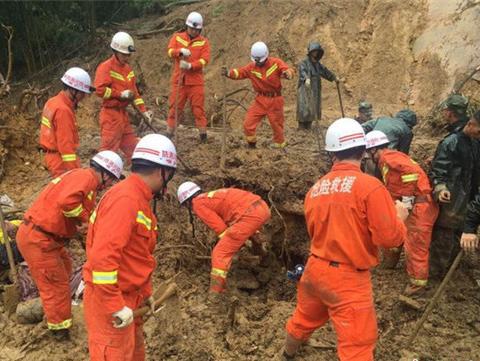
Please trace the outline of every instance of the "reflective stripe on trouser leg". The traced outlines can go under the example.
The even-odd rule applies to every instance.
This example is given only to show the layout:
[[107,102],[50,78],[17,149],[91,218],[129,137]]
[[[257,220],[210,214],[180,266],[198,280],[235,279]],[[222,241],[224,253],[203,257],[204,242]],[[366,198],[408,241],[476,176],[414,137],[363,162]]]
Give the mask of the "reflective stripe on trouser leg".
[[212,268],[210,275],[210,291],[212,292],[221,293],[225,291],[226,289],[226,282],[228,271],[223,270],[218,268]]
[[35,230],[32,224],[26,226],[22,224],[17,233],[17,243],[18,247],[29,267],[30,272],[39,292],[43,307],[47,320],[47,324],[48,328],[56,330],[68,328],[72,325],[72,321],[70,291],[69,281],[72,268],[72,264],[69,256],[64,247],[46,251],[38,246],[39,243],[56,245],[56,242],[44,234]]

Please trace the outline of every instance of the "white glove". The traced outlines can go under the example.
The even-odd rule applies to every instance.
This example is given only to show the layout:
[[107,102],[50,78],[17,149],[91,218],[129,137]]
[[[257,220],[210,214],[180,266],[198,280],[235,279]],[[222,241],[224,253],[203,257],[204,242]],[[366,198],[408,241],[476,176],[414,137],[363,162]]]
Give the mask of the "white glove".
[[305,86],[309,88],[310,88],[311,84],[311,80],[310,78],[306,78],[305,82]]
[[183,60],[180,60],[180,69],[187,70],[191,69],[192,66],[191,63],[187,62]]
[[[131,324],[133,321],[133,310],[126,306],[124,306],[121,310],[114,313],[113,314],[113,327],[116,328],[124,328]],[[121,321],[120,323],[117,321]]]
[[189,57],[191,55],[191,51],[190,50],[185,48],[181,48],[180,51],[180,55],[184,56],[185,57]]
[[151,122],[153,118],[153,111],[149,110],[145,112],[144,111],[143,116],[148,120],[146,121]]
[[121,100],[132,100],[134,96],[134,95],[133,91],[129,90],[125,90],[121,92],[120,97]]

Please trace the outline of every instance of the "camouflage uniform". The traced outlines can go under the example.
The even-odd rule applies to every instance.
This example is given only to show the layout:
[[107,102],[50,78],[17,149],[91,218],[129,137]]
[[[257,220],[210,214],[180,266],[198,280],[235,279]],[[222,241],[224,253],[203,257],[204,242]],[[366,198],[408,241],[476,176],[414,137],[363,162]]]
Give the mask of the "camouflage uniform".
[[[373,119],[373,108],[372,104],[367,101],[360,101],[359,104],[358,109],[358,113],[359,113],[354,119],[358,121],[361,125],[362,124],[369,121]],[[362,114],[363,118],[360,117],[360,114]]]

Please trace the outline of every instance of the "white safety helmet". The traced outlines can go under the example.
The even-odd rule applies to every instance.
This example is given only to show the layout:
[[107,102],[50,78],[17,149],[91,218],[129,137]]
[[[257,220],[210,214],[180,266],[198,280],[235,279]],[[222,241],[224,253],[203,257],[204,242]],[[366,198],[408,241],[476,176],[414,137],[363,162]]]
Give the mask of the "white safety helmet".
[[78,67],[72,67],[65,72],[61,79],[64,84],[70,87],[88,94],[90,94],[92,90],[91,83],[91,79],[88,73],[84,70]]
[[139,160],[145,160],[165,167],[176,168],[177,162],[176,148],[170,139],[163,135],[159,134],[149,134],[140,139],[136,146],[132,156],[132,161]]
[[177,194],[178,200],[181,205],[195,194],[201,191],[201,189],[198,185],[193,182],[189,181],[183,183],[178,187]]
[[110,45],[112,49],[121,53],[126,54],[130,54],[134,52],[135,52],[134,42],[133,39],[128,33],[124,32],[117,32],[113,37]]
[[325,140],[325,150],[329,152],[336,152],[346,150],[352,148],[366,145],[364,129],[356,120],[349,118],[340,118],[332,123],[327,130]]
[[389,139],[388,138],[384,132],[378,130],[374,130],[368,133],[367,133],[365,137],[366,141],[366,149],[368,149],[376,147],[390,143]]
[[116,178],[119,179],[123,178],[122,172],[123,168],[123,162],[121,158],[118,154],[114,152],[109,150],[104,150],[106,151],[101,151],[94,156],[91,160],[110,173]]
[[201,30],[203,27],[203,18],[201,14],[197,12],[191,12],[188,16],[186,20],[186,25],[191,28],[198,29],[196,30]]
[[257,62],[262,63],[267,60],[267,59],[269,55],[269,51],[267,45],[263,42],[259,41],[259,42],[254,43],[251,48],[251,60]]

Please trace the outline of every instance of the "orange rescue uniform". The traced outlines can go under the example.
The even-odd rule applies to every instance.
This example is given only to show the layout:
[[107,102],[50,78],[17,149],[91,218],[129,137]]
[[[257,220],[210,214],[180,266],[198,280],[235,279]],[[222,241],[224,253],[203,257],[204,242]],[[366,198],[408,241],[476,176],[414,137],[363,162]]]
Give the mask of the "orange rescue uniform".
[[134,94],[134,98],[133,103],[142,113],[146,111],[145,104],[138,91],[136,84],[136,77],[131,67],[127,64],[121,64],[113,54],[109,59],[99,65],[96,71],[95,82],[96,94],[103,99],[102,107],[100,113],[101,141],[100,150],[111,150],[117,152],[120,148],[127,158],[130,159],[137,143],[138,139],[129,121],[128,114],[126,109],[130,102],[119,99],[123,90],[131,90]]
[[256,143],[256,129],[264,117],[267,117],[273,132],[273,142],[276,147],[284,147],[286,144],[284,136],[284,99],[281,93],[282,86],[281,79],[285,71],[293,72],[288,65],[279,58],[269,57],[263,66],[259,67],[254,61],[241,68],[235,68],[229,71],[228,77],[235,80],[250,78],[254,90],[257,94],[254,100],[248,110],[244,122],[244,133],[248,143]]
[[[204,104],[205,93],[204,90],[204,77],[203,73],[204,67],[210,62],[210,45],[208,39],[200,35],[192,39],[188,36],[187,32],[181,32],[173,35],[168,44],[168,56],[174,60],[174,69],[171,81],[171,89],[169,101],[168,127],[172,129],[176,128],[175,117],[177,111],[177,121],[179,121],[183,115],[183,110],[187,101],[190,101],[192,112],[195,118],[195,123],[201,134],[206,132],[207,120],[205,115]],[[187,70],[182,70],[179,66],[180,60],[185,60],[193,66]],[[183,57],[180,53],[181,47],[190,50],[191,54],[189,57]],[[174,108],[177,104],[177,109]]]
[[304,273],[298,284],[297,305],[293,315],[288,321],[286,327],[288,333],[295,339],[306,341],[315,330],[324,325],[330,318],[337,333],[338,353],[340,361],[372,361],[377,335],[377,327],[369,269],[379,263],[378,247],[395,247],[402,243],[406,233],[406,228],[396,214],[395,207],[387,190],[377,179],[361,172],[359,166],[346,162],[335,163],[330,172],[316,182],[307,194],[305,200],[305,214],[308,232],[311,239],[311,255],[307,262]]
[[199,195],[192,200],[192,207],[195,214],[210,228],[218,235],[219,240],[212,252],[211,286],[209,290],[220,293],[225,291],[227,274],[232,262],[232,258],[252,235],[262,227],[265,222],[270,218],[270,211],[268,206],[259,196],[247,191],[233,188],[226,188],[204,193]]
[[76,153],[79,146],[79,138],[75,115],[75,108],[74,103],[68,96],[65,91],[60,91],[57,95],[49,99],[46,103],[42,113],[39,144],[45,153],[45,164],[52,177],[56,177],[71,169],[80,168],[80,162]]
[[139,307],[152,293],[151,277],[156,264],[153,254],[157,237],[157,222],[149,204],[153,196],[150,187],[136,174],[131,174],[128,178],[112,187],[104,196],[91,216],[86,248],[87,258],[83,273],[86,284],[84,303],[90,357],[91,361],[122,360],[129,361],[133,360],[138,361],[145,359],[143,332],[143,322],[140,316],[129,326],[120,329],[114,328],[112,324],[113,318],[112,314],[127,306],[133,310]]
[[20,226],[16,236],[18,247],[29,267],[32,277],[38,288],[47,320],[48,329],[56,330],[69,328],[72,324],[70,290],[69,281],[72,270],[72,263],[67,251],[64,246],[64,242],[76,234],[76,227],[83,222],[87,222],[95,203],[97,190],[99,183],[96,173],[93,169],[76,169],[63,174],[49,183],[25,214],[24,221]]
[[[402,197],[415,197],[414,204],[409,216],[406,221],[408,232],[405,240],[406,266],[412,284],[419,286],[423,286],[427,285],[429,266],[429,249],[431,241],[433,227],[439,211],[438,206],[431,196],[432,189],[428,177],[421,167],[408,156],[402,152],[386,149],[381,154],[378,165],[381,171],[384,183],[394,200],[402,200]],[[398,260],[399,253],[402,249],[398,249],[386,250],[385,257],[391,257]]]

